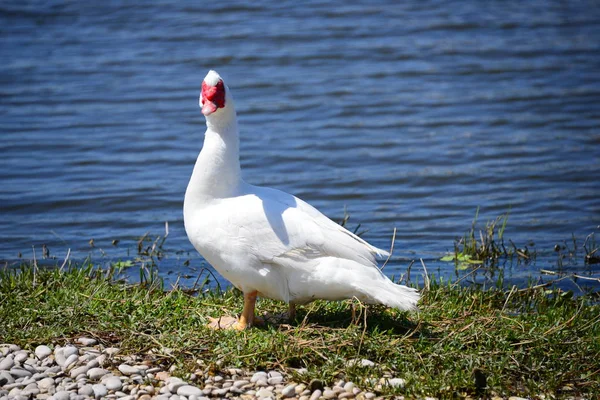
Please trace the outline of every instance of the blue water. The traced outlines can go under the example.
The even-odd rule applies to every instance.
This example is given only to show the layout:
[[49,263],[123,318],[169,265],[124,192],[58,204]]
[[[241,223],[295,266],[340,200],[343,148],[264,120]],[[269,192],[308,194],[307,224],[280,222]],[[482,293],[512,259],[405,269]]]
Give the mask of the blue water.
[[[394,257],[384,270],[398,277],[413,260],[423,259],[430,272],[455,278],[455,265],[438,261],[453,245],[454,239],[468,230],[478,208],[481,223],[510,211],[505,238],[538,254],[530,263],[507,260],[507,276],[521,282],[545,269],[599,276],[600,266],[584,263],[583,240],[592,233],[600,234],[600,4],[594,1],[494,2],[466,1],[332,3],[326,2],[266,1],[186,4],[178,1],[115,2],[5,1],[0,4],[0,259],[11,265],[21,259],[41,258],[41,244],[47,245],[51,257],[81,259],[91,255],[97,262],[135,256],[138,237],[163,235],[166,220],[170,227],[159,272],[170,281],[180,274],[192,275],[204,264],[185,237],[182,219],[183,195],[203,139],[204,119],[197,108],[200,82],[211,67],[223,76],[235,95],[241,127],[241,161],[245,179],[253,184],[273,186],[305,199],[336,221],[350,213],[349,228],[369,229],[363,237],[379,247],[389,248],[393,229],[397,229]],[[569,247],[555,253],[554,245]]]

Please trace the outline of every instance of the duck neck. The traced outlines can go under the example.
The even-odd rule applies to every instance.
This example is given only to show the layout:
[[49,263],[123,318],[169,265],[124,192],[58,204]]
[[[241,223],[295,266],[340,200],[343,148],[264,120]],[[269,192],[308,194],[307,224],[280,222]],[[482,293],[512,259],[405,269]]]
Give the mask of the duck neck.
[[186,193],[186,201],[193,199],[201,202],[219,198],[225,198],[234,194],[238,187],[241,179],[241,175],[239,159],[239,142],[237,121],[234,114],[232,118],[220,118],[216,120],[208,118],[204,144],[196,162]]

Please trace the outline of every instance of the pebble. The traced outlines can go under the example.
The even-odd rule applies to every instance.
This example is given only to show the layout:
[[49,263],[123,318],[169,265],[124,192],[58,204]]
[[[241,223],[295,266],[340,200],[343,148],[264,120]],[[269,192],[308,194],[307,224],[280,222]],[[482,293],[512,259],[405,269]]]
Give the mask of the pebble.
[[78,355],[79,351],[80,350],[76,347],[70,345],[63,348],[63,353],[66,358],[70,357],[72,355]]
[[14,365],[14,356],[10,355],[1,360],[0,363],[0,370],[10,370]]
[[269,385],[273,385],[274,386],[282,383],[283,381],[283,377],[281,376],[276,376],[268,379],[267,382]]
[[15,363],[21,364],[22,363],[28,358],[28,355],[26,351],[19,351],[14,355],[14,359]]
[[203,394],[202,390],[194,386],[190,385],[186,385],[184,384],[177,389],[177,394],[180,396],[184,396],[188,397],[193,396],[200,396]]
[[283,389],[281,393],[283,397],[287,398],[288,397],[292,397],[297,393],[295,392],[296,384],[294,383],[288,385],[284,388]]
[[11,384],[15,382],[15,381],[11,374],[7,371],[0,371],[0,386],[3,386],[7,384]]
[[[127,400],[139,399],[144,400],[209,400],[213,398],[225,398],[247,400],[291,399],[306,400],[337,400],[350,399],[373,400],[377,395],[372,392],[364,392],[354,383],[344,379],[336,381],[332,387],[325,386],[325,382],[314,378],[308,385],[291,382],[289,376],[275,370],[250,372],[237,368],[227,368],[223,365],[218,365],[218,373],[208,372],[202,360],[198,360],[199,369],[188,375],[186,379],[171,376],[174,370],[147,362],[142,356],[120,354],[120,347],[103,348],[96,339],[81,337],[75,341],[76,345],[57,346],[53,344],[37,346],[32,352],[13,345],[0,345],[0,400],[10,399],[71,400],[88,400],[92,399]],[[377,384],[403,388],[407,382],[386,372],[381,379],[370,378]],[[353,363],[366,367],[376,365],[371,360],[357,359]],[[296,374],[309,374],[308,369],[297,369]]]
[[119,364],[118,370],[124,375],[131,376],[129,375],[139,374],[140,372],[141,371],[137,368],[126,364],[121,364],[120,366]]
[[263,399],[266,398],[271,397],[273,396],[273,392],[265,388],[263,388],[256,392],[256,396],[259,398]]
[[104,353],[108,355],[108,356],[112,356],[120,352],[120,348],[113,347],[109,347],[104,349]]
[[17,367],[14,367],[10,369],[10,373],[15,379],[28,377],[33,376],[31,372],[25,369]]
[[168,379],[167,384],[167,389],[172,393],[176,393],[179,387],[185,385],[185,381],[184,383],[180,378],[174,377],[172,377]]
[[60,364],[58,364],[62,366],[66,369],[67,369],[73,364],[78,361],[79,356],[78,358],[77,354],[71,354]]
[[313,391],[311,396],[309,400],[316,400],[320,398],[322,394],[322,391],[318,389],[314,391]]
[[117,391],[122,389],[122,380],[115,376],[111,376],[103,382],[109,391],[110,390]]
[[393,379],[389,379],[387,383],[390,387],[399,388],[404,388],[405,384],[405,380],[401,378],[391,378]]
[[106,375],[110,372],[109,371],[105,369],[101,368],[94,367],[94,368],[89,369],[86,374],[87,374],[88,378],[92,380],[97,380]]
[[97,344],[97,340],[92,338],[85,337],[81,337],[77,339],[76,342],[84,346],[93,346]]
[[61,390],[61,391],[56,392],[53,396],[55,400],[69,400],[70,398],[70,392],[65,390]]
[[73,378],[77,378],[79,375],[86,374],[89,369],[90,368],[85,365],[83,366],[73,368],[70,372],[70,377]]
[[94,390],[92,385],[87,384],[85,385],[84,385],[78,389],[78,394],[86,396],[91,396],[94,394]]
[[36,357],[40,360],[42,360],[49,356],[52,352],[52,351],[49,347],[44,345],[41,345],[36,347],[35,352]]
[[54,379],[48,377],[42,379],[37,382],[37,385],[41,392],[48,392],[50,388],[54,387],[55,383]]
[[108,391],[105,385],[103,384],[95,384],[93,385],[92,386],[93,392],[96,398],[104,398],[108,393]]
[[259,380],[265,380],[266,382],[267,374],[268,373],[261,371],[254,373],[250,381],[253,383],[257,382]]

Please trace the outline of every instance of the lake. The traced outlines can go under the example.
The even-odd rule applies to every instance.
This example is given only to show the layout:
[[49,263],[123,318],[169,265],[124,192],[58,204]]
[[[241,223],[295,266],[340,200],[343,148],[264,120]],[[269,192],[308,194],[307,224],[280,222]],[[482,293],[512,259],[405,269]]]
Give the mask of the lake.
[[[194,273],[205,265],[184,235],[182,208],[184,192],[203,139],[205,121],[197,105],[200,85],[209,68],[220,72],[235,96],[241,130],[241,160],[244,178],[252,184],[272,186],[299,196],[338,222],[347,210],[350,229],[368,230],[362,236],[378,247],[389,248],[396,227],[394,254],[384,271],[398,278],[415,259],[411,274],[419,280],[422,258],[430,273],[452,279],[462,276],[453,263],[439,261],[469,229],[479,208],[478,226],[509,212],[504,238],[536,255],[528,260],[502,259],[506,277],[517,284],[540,279],[540,269],[599,277],[600,264],[585,264],[583,244],[589,234],[600,232],[600,6],[597,2],[482,2],[478,1],[370,2],[286,2],[265,0],[252,2],[116,2],[4,1],[0,6],[0,166],[0,259],[11,265],[42,256],[42,244],[61,262],[70,248],[70,259],[105,263],[135,256],[138,239],[148,232],[152,239],[169,231],[158,273],[171,283],[184,274],[183,284],[195,281]],[[484,270],[476,280],[493,282],[495,273]],[[564,280],[565,289],[575,287],[571,280]],[[580,282],[600,288],[598,281]]]

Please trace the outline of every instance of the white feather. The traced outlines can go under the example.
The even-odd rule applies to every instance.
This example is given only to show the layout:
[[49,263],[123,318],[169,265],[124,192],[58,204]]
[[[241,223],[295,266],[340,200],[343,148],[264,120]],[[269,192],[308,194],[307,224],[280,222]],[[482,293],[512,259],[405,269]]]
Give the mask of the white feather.
[[216,86],[221,78],[219,74],[215,71],[214,70],[210,70],[206,76],[204,80],[205,83],[210,86]]

